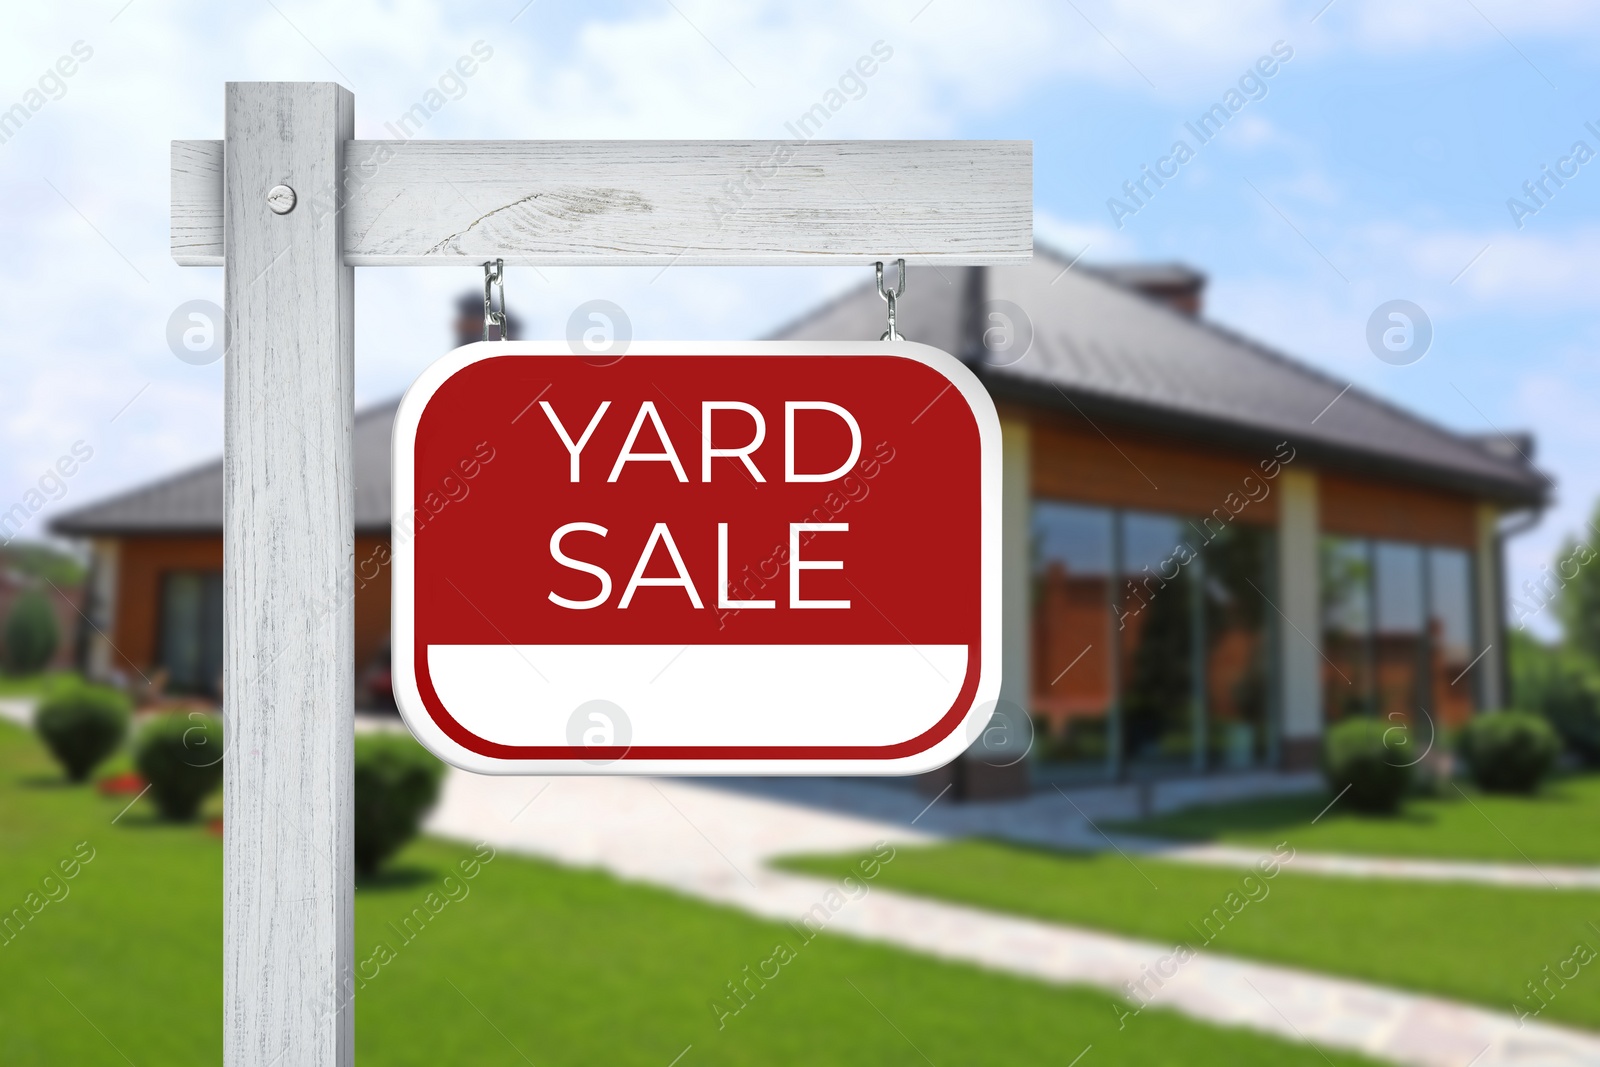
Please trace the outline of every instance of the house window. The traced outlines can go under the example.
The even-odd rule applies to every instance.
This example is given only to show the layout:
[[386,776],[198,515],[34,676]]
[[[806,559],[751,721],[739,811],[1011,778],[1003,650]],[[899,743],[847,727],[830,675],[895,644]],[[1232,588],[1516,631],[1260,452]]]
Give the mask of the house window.
[[1471,555],[1463,549],[1434,548],[1429,551],[1428,585],[1430,597],[1428,633],[1429,653],[1427,676],[1431,698],[1431,709],[1442,727],[1457,727],[1469,719],[1476,705],[1476,683],[1467,673],[1476,655],[1473,637]]
[[1132,764],[1189,766],[1195,761],[1195,651],[1198,636],[1195,615],[1196,561],[1183,562],[1178,547],[1195,538],[1177,517],[1128,511],[1121,515],[1121,563],[1117,617],[1122,691],[1120,714],[1124,758]]
[[1330,536],[1322,540],[1323,637],[1325,716],[1330,722],[1352,715],[1373,715],[1410,721],[1421,711],[1445,727],[1465,722],[1476,705],[1474,682],[1463,676],[1474,656],[1471,554],[1459,548]]
[[1033,623],[1032,704],[1041,734],[1035,749],[1044,761],[1066,771],[1115,774],[1126,768],[1241,768],[1260,765],[1271,757],[1271,617],[1265,598],[1273,563],[1273,530],[1255,526],[1203,527],[1180,516],[1040,500],[1034,504],[1032,526]]
[[166,688],[171,692],[220,697],[222,679],[223,603],[222,575],[220,571],[187,570],[167,572],[161,576],[158,664],[166,676]]
[[1033,711],[1040,717],[1044,736],[1038,739],[1041,753],[1054,761],[1100,771],[1109,757],[1108,717],[1113,695],[1112,595],[1113,515],[1106,509],[1046,502],[1034,508],[1032,528],[1033,618]]
[[1379,541],[1373,545],[1375,588],[1373,652],[1377,712],[1380,716],[1397,721],[1413,716],[1423,701],[1421,686],[1424,648],[1423,551],[1418,545]]
[[1271,760],[1273,739],[1272,698],[1274,618],[1266,593],[1275,564],[1275,539],[1271,527],[1234,524],[1224,529],[1202,548],[1204,613],[1201,624],[1204,652],[1203,671],[1209,766],[1237,769],[1262,765]]
[[1329,722],[1370,711],[1369,639],[1372,626],[1372,577],[1368,542],[1358,539],[1329,536],[1321,539],[1321,568],[1322,574],[1324,715]]

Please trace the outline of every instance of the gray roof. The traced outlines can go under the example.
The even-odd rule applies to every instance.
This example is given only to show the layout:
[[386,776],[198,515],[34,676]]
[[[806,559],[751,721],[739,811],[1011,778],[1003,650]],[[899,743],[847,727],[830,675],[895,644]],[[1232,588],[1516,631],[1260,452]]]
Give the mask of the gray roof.
[[[223,513],[223,465],[218,459],[59,516],[50,523],[54,533],[70,536],[206,533],[221,533]],[[398,398],[356,413],[353,424],[355,529],[361,533],[387,533],[389,529],[390,474],[390,445],[394,418],[398,405]]]
[[[1031,263],[1014,267],[909,267],[906,295],[897,302],[900,333],[967,360],[996,398],[1081,414],[1103,427],[1121,425],[1239,448],[1268,447],[1287,438],[1303,456],[1328,467],[1418,482],[1515,505],[1543,504],[1551,482],[1527,460],[1532,444],[1524,435],[1477,437],[1456,433],[1209,321],[1173,309],[1128,286],[1154,280],[1202,277],[1176,264],[1136,273],[1123,266],[1097,271],[1037,245]],[[851,291],[772,336],[781,339],[840,340],[879,336],[885,325],[885,306],[871,284]],[[996,301],[1010,302],[1032,322],[1033,342],[1023,357],[985,351],[981,335]]]
[[[966,359],[997,399],[1079,413],[1101,426],[1124,426],[1242,448],[1270,447],[1285,438],[1315,463],[1466,492],[1511,505],[1543,504],[1551,483],[1529,461],[1531,440],[1459,435],[1202,318],[1178,312],[1130,287],[1153,280],[1201,278],[1181,265],[1095,269],[1039,246],[1031,263],[1014,267],[910,267],[898,318],[902,334]],[[63,535],[218,532],[222,523],[222,464],[216,461],[57,517],[50,527]],[[355,521],[359,532],[386,532],[389,524],[390,441],[397,400],[358,413],[354,427]],[[885,326],[885,307],[871,283],[848,292],[772,335],[773,339],[856,340],[877,338]],[[1032,321],[1032,345],[1020,360],[983,350],[984,307],[1007,300]]]

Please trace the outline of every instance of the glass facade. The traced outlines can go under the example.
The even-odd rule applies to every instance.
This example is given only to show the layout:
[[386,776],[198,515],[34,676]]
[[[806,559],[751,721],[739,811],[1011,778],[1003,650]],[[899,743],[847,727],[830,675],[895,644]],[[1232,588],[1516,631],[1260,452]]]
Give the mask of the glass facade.
[[1471,554],[1461,549],[1435,548],[1429,551],[1428,584],[1430,595],[1427,682],[1431,695],[1431,710],[1443,726],[1454,727],[1464,724],[1471,716],[1476,704],[1472,679],[1465,676],[1475,657],[1472,601]]
[[1382,717],[1400,719],[1413,715],[1422,702],[1420,693],[1425,613],[1423,601],[1422,550],[1419,546],[1380,541],[1373,544],[1375,591],[1374,631],[1372,639],[1376,711]]
[[1047,764],[1098,776],[1129,770],[1243,768],[1262,765],[1272,757],[1271,642],[1274,620],[1265,598],[1273,569],[1274,535],[1270,528],[1237,524],[1217,530],[1180,516],[1037,500],[1032,519],[1033,629],[1033,710],[1039,721],[1038,753]]
[[223,648],[223,584],[221,571],[174,571],[162,574],[160,586],[159,663],[166,676],[166,687],[173,692],[217,696],[221,693]]
[[1110,510],[1054,503],[1041,505],[1034,510],[1032,534],[1033,566],[1033,710],[1048,725],[1039,739],[1044,756],[1055,761],[1093,770],[1106,767],[1111,756],[1108,722],[1113,696],[1112,578],[1114,522]]
[[1272,756],[1273,611],[1264,593],[1275,563],[1273,530],[1259,526],[1235,525],[1223,529],[1203,548],[1205,657],[1203,665],[1209,766],[1238,769],[1266,764]]
[[1322,539],[1324,710],[1328,722],[1356,714],[1410,720],[1423,711],[1441,725],[1457,726],[1469,718],[1477,704],[1473,680],[1464,676],[1476,653],[1473,620],[1472,556],[1463,549],[1358,538],[1328,536]]
[[1192,766],[1195,752],[1195,654],[1199,637],[1195,623],[1196,568],[1192,549],[1179,553],[1186,529],[1176,517],[1128,511],[1120,516],[1121,563],[1117,617],[1120,658],[1122,757],[1131,764],[1158,766]]
[[[1039,729],[1035,750],[1046,771],[1097,777],[1158,772],[1244,769],[1273,765],[1277,751],[1277,660],[1274,643],[1280,623],[1271,601],[1277,555],[1276,528],[1237,522],[1221,528],[1180,515],[1036,499],[1032,514],[1032,708]],[[1397,541],[1326,535],[1321,538],[1323,720],[1330,723],[1355,714],[1413,720],[1422,711],[1442,727],[1461,725],[1479,704],[1469,668],[1480,649],[1475,631],[1473,555],[1465,549]]]
[[1372,624],[1371,590],[1372,586],[1371,565],[1366,541],[1337,537],[1323,537],[1320,547],[1323,607],[1323,670],[1324,688],[1323,711],[1326,722],[1334,722],[1347,716],[1369,712],[1365,695],[1371,691],[1368,639]]

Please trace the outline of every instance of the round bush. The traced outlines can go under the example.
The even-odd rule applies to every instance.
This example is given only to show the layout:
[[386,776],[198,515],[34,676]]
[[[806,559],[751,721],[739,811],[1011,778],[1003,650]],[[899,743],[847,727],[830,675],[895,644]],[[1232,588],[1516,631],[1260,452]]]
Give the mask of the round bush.
[[117,750],[126,736],[130,715],[129,700],[117,689],[73,680],[56,685],[37,708],[34,729],[73,782],[83,782],[96,766]]
[[1568,675],[1557,679],[1545,687],[1535,707],[1554,729],[1564,749],[1574,754],[1588,766],[1600,766],[1600,685],[1591,677]]
[[19,595],[6,622],[4,638],[5,663],[8,670],[15,674],[33,674],[43,669],[55,653],[60,638],[55,614],[48,599],[39,592],[31,590]]
[[151,796],[163,817],[176,821],[188,821],[194,818],[202,801],[220,785],[223,771],[223,726],[219,716],[200,712],[179,713],[174,712],[155,717],[141,730],[136,743],[136,765],[139,772],[150,784]]
[[356,870],[363,875],[372,873],[418,832],[422,818],[436,801],[445,766],[409,737],[397,734],[365,734],[355,738],[355,763],[354,854]]
[[1560,752],[1560,739],[1549,723],[1539,715],[1517,711],[1501,711],[1474,717],[1461,732],[1459,750],[1475,782],[1487,792],[1533,793],[1553,767]]
[[1323,771],[1328,787],[1336,795],[1348,789],[1344,799],[1357,810],[1370,813],[1392,814],[1399,809],[1411,781],[1416,758],[1408,729],[1369,718],[1352,718],[1337,724],[1327,731],[1323,746]]

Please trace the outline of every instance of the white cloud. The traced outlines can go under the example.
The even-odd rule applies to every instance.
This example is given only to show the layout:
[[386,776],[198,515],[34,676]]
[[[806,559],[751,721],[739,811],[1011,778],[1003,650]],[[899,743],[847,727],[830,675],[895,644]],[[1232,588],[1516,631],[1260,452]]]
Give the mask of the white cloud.
[[1335,4],[1319,22],[1331,31],[1336,28],[1350,33],[1361,47],[1377,52],[1485,45],[1509,49],[1506,42],[1513,36],[1524,38],[1595,38],[1598,29],[1593,5],[1582,0],[1476,0],[1471,5],[1452,0],[1415,0],[1401,5],[1388,0],[1348,0]]
[[1226,132],[1229,141],[1238,147],[1252,149],[1280,140],[1281,136],[1274,125],[1266,119],[1258,115],[1247,113],[1241,115],[1238,121],[1231,123]]
[[1036,210],[1034,221],[1035,232],[1038,240],[1070,258],[1083,253],[1086,263],[1132,259],[1137,253],[1137,247],[1131,232],[1118,230],[1098,222],[1084,222],[1063,218],[1047,211]]
[[1600,301],[1593,279],[1600,273],[1600,227],[1590,225],[1521,233],[1504,229],[1472,232],[1444,229],[1424,229],[1401,223],[1382,223],[1354,229],[1342,254],[1366,277],[1409,278],[1430,288],[1441,312],[1479,312],[1491,308],[1515,313],[1592,308]]

